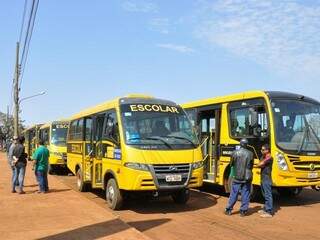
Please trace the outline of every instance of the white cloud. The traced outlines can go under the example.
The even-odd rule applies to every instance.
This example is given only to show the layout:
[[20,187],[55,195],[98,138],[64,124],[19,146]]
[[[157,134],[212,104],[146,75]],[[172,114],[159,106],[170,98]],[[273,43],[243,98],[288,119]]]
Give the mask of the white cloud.
[[157,12],[158,8],[158,7],[154,2],[145,0],[129,0],[123,2],[122,7],[123,9],[129,12],[135,12],[150,13]]
[[169,32],[170,23],[168,18],[153,18],[149,23],[150,29],[154,31],[157,31],[163,34],[168,34]]
[[195,52],[195,50],[189,47],[183,45],[169,44],[157,44],[157,47],[168,49],[176,51],[183,53],[191,53]]
[[270,68],[282,71],[291,71],[296,69],[298,72],[313,73],[320,74],[320,4],[308,5],[303,5],[291,0],[282,1],[276,0],[271,1],[251,0],[220,0],[213,2],[201,1],[202,10],[199,15],[200,23],[196,31],[196,35],[212,44],[214,46],[222,47],[235,54],[255,61]]

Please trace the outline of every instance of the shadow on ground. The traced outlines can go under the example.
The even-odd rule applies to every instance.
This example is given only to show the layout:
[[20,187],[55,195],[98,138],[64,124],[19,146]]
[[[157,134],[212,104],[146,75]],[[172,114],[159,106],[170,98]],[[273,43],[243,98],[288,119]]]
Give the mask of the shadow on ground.
[[40,240],[60,240],[77,239],[91,240],[108,236],[128,229],[131,228],[126,224],[124,224],[121,220],[117,219],[91,225],[78,228],[64,232],[45,237],[37,239]]

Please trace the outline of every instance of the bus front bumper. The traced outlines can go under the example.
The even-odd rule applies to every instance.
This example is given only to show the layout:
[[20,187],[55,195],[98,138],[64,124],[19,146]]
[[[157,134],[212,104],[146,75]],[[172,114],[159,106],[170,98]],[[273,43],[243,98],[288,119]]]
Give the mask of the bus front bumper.
[[320,171],[312,171],[308,172],[282,172],[278,175],[277,179],[272,179],[274,180],[274,184],[275,186],[284,187],[298,187],[315,186],[319,186],[320,184]]
[[202,186],[203,180],[203,168],[196,169],[194,170],[190,170],[189,176],[182,176],[182,179],[186,178],[187,179],[180,182],[175,182],[174,184],[165,182],[165,177],[160,179],[151,171],[144,171],[136,170],[128,168],[124,168],[121,175],[124,175],[121,178],[122,180],[119,179],[120,188],[124,190],[131,191],[172,191],[185,188],[193,188]]

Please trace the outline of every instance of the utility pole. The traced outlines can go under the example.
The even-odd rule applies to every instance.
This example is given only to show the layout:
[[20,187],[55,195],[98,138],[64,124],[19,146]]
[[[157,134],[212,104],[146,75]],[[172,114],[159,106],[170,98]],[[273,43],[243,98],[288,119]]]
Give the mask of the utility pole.
[[16,49],[16,62],[15,66],[14,83],[14,134],[15,136],[19,136],[19,75],[20,71],[19,60],[19,42],[17,42]]

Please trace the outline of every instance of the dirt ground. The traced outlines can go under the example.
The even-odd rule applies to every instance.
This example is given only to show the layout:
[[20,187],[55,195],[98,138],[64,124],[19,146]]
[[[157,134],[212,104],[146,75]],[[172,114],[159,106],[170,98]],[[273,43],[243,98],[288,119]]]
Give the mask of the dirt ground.
[[[184,239],[182,240],[235,239],[243,240],[256,239],[284,240],[301,239],[320,239],[320,193],[310,189],[304,189],[300,195],[294,198],[280,198],[280,196],[275,196],[275,217],[266,219],[261,218],[257,212],[261,209],[262,202],[255,202],[250,205],[249,215],[245,217],[240,217],[238,212],[239,202],[235,207],[233,216],[225,216],[223,212],[227,202],[227,198],[219,187],[211,185],[207,185],[200,191],[196,190],[191,192],[191,198],[187,205],[183,206],[175,204],[168,196],[157,200],[133,199],[125,205],[124,210],[113,212],[122,220],[131,226],[142,232],[151,238],[159,240],[168,239],[173,240]],[[96,189],[94,192],[82,193],[82,195],[102,206],[107,207],[104,198],[104,192]],[[62,182],[75,189],[75,176],[57,176]]]
[[0,152],[0,240],[26,240],[30,239],[53,240],[68,240],[72,239],[81,240],[105,239],[114,240],[135,240],[150,239],[142,233],[125,223],[112,213],[105,208],[98,205],[94,202],[84,197],[53,176],[49,176],[49,185],[50,191],[46,194],[37,194],[38,186],[29,162],[24,185],[25,194],[11,193],[10,181],[12,174],[4,154]]

